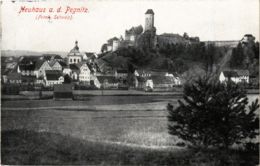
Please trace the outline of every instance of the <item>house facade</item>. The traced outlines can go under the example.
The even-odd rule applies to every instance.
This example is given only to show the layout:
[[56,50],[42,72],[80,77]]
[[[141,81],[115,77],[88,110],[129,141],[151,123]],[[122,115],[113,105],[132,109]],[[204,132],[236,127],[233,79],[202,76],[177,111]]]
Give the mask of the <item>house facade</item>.
[[45,82],[45,86],[49,87],[53,87],[51,86],[58,84],[62,84],[64,82],[64,78],[61,73],[60,71],[56,70],[48,70],[47,69],[46,74],[44,78]]
[[249,71],[247,70],[229,70],[225,71],[222,71],[219,76],[219,80],[220,82],[233,81],[235,83],[249,83]]
[[48,70],[52,70],[52,69],[47,61],[39,60],[38,62],[37,60],[35,71],[36,78],[44,77],[45,75],[45,71]]
[[90,80],[90,69],[89,69],[87,64],[83,62],[77,64],[79,70],[79,74],[78,77],[80,82],[89,82]]

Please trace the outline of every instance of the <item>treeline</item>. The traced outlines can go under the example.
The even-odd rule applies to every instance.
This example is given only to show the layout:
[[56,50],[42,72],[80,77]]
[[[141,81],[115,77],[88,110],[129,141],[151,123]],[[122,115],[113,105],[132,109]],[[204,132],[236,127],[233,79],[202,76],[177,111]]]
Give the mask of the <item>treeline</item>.
[[213,65],[223,56],[221,52],[218,48],[213,45],[206,45],[202,42],[191,44],[168,44],[160,46],[157,46],[157,48],[153,49],[142,47],[143,48],[138,47],[134,47],[122,48],[116,51],[116,55],[129,58],[129,62],[137,66],[150,66],[152,68],[166,69],[166,70],[174,72],[182,73],[189,68],[187,62],[200,62],[204,64],[205,70],[212,71]]
[[249,45],[243,45],[240,43],[236,46],[238,47],[233,48],[232,53],[230,64],[230,67],[235,68],[247,68],[249,63],[254,61],[255,60],[259,60],[259,42],[254,43]]
[[230,62],[230,67],[235,69],[239,68],[240,69],[245,69],[249,70],[252,75],[258,75],[259,73],[259,68],[258,70],[259,62],[259,42],[254,42],[256,43],[252,43],[244,44],[244,45],[240,43],[236,46],[238,47],[233,48],[231,57]]

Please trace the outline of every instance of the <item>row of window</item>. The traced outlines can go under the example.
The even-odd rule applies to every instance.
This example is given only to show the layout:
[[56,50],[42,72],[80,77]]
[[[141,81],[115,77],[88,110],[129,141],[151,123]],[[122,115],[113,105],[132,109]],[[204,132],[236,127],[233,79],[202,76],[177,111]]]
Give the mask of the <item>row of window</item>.
[[79,64],[80,60],[81,59],[70,59],[70,62],[73,63],[73,62],[76,63],[78,62]]

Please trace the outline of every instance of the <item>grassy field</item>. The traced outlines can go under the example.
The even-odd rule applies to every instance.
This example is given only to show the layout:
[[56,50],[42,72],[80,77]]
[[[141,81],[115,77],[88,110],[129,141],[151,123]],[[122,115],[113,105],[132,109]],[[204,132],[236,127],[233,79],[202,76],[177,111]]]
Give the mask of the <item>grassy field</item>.
[[202,151],[204,150],[180,149],[168,149],[164,150],[152,149],[146,149],[139,147],[132,147],[96,142],[88,141],[63,135],[46,132],[37,132],[22,130],[14,130],[12,131],[6,131],[1,133],[2,135],[1,150],[2,154],[1,158],[2,164],[15,165],[28,165],[45,164],[52,165],[57,164],[61,165],[65,164],[80,165],[171,165],[184,166],[188,165],[201,166],[205,166],[209,165],[213,166],[234,165],[234,166],[241,165],[245,165],[249,166],[258,164],[258,156],[254,153],[250,153],[243,151],[234,150],[230,151],[212,150]]
[[[124,164],[143,165],[190,165],[194,161],[198,165],[205,163],[209,165],[217,165],[225,156],[215,159],[214,155],[219,152],[212,152],[211,158],[207,153],[203,154],[188,150],[182,140],[174,136],[169,135],[167,129],[167,114],[166,106],[169,101],[177,106],[177,98],[161,96],[146,97],[120,96],[118,98],[97,96],[85,101],[62,101],[44,100],[22,101],[6,101],[2,102],[1,118],[2,138],[2,160],[9,164],[19,163],[20,164],[32,164],[38,162],[42,164],[57,164],[87,164],[120,165]],[[227,162],[236,164],[232,165],[241,165],[234,162],[255,162],[256,153],[251,157],[245,155],[244,160],[240,155],[244,152],[230,152]],[[194,157],[195,154],[203,156]],[[253,101],[254,96],[249,99]],[[35,140],[30,143],[31,139]]]

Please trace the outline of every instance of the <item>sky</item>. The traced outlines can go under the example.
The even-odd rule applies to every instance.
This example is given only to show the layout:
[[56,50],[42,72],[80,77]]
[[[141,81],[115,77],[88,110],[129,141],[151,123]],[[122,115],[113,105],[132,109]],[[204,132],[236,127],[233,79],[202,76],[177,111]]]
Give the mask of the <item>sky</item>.
[[[135,26],[141,25],[144,27],[145,13],[147,9],[153,9],[155,16],[155,26],[157,30],[156,34],[169,33],[177,33],[181,35],[185,32],[190,36],[199,36],[201,41],[216,40],[240,40],[244,34],[253,34],[259,42],[259,0],[163,0],[125,0],[121,1],[117,0],[55,0],[30,0],[38,2],[24,2],[27,0],[16,0],[16,2],[6,1],[2,2],[2,23],[2,50],[9,50],[55,51],[68,51],[74,47],[75,40],[77,40],[81,51],[95,52],[99,52],[102,45],[110,38],[124,36],[125,30]],[[42,14],[36,13],[19,13],[21,7],[25,6],[28,8],[32,7],[45,8],[47,9],[51,7],[55,9],[61,6],[63,10],[68,6],[72,8],[88,8],[87,13],[66,14],[62,13],[51,13],[51,18],[55,15],[69,16],[72,15],[72,20],[63,20],[46,19],[36,20],[37,15],[48,16],[48,12]]]

